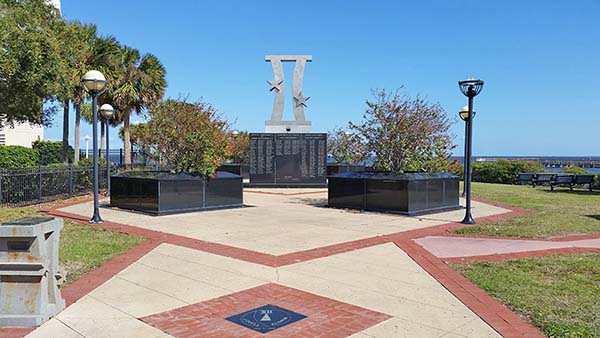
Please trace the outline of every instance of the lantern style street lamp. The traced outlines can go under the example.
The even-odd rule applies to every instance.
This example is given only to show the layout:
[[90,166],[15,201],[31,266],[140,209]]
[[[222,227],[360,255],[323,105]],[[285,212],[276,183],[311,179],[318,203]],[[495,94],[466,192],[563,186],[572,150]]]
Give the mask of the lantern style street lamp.
[[[469,129],[467,124],[465,127],[465,138],[464,136],[465,144],[464,148],[463,165],[463,183],[466,178],[467,176],[467,167],[464,162],[467,156],[468,140],[468,135]],[[469,116],[469,113],[468,106],[463,106],[463,107],[459,112],[459,116],[462,120],[466,122]],[[463,184],[463,192],[461,196],[465,197],[466,192],[465,191],[465,184]],[[473,112],[473,117],[475,117],[476,113],[477,112]]]
[[110,196],[110,159],[109,136],[109,124],[110,120],[114,114],[114,108],[109,104],[103,104],[100,108],[100,112],[101,116],[105,119],[106,131],[105,129],[106,135],[106,157],[105,155],[106,160],[107,182],[107,188],[105,196]]
[[461,111],[460,114],[461,119],[464,119],[466,123],[465,157],[464,161],[465,167],[465,175],[464,186],[466,202],[466,211],[465,216],[461,223],[466,224],[474,224],[476,223],[471,214],[471,184],[472,162],[472,131],[473,127],[472,125],[474,116],[473,107],[473,100],[481,91],[484,84],[483,80],[473,79],[469,79],[467,80],[459,81],[458,84],[461,91],[464,95],[468,97],[468,106],[466,112]]
[[89,222],[95,224],[102,223],[103,221],[100,216],[99,209],[98,194],[98,136],[97,126],[98,122],[97,101],[98,95],[102,93],[106,87],[107,82],[103,74],[96,70],[91,70],[86,73],[82,79],[81,83],[86,91],[92,98],[92,117],[93,121],[92,125],[93,135],[93,180],[94,208],[93,215]]

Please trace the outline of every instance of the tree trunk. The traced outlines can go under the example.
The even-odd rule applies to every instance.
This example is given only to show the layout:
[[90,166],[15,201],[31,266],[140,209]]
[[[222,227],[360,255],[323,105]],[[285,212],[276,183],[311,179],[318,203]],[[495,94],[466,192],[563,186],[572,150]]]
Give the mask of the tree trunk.
[[123,116],[123,124],[124,122],[123,129],[124,150],[125,164],[127,166],[131,166],[132,163],[131,152],[130,127],[130,116],[131,112],[126,112]]
[[74,158],[73,163],[76,164],[79,162],[80,154],[80,128],[81,110],[80,103],[76,103],[75,106],[75,115],[76,113],[75,119],[74,140]]
[[104,119],[100,119],[100,133],[101,137],[100,144],[100,154],[101,156],[104,151],[105,156],[104,156],[106,159],[105,146],[105,121]]
[[62,160],[64,163],[68,163],[69,143],[69,108],[70,102],[68,99],[63,102],[63,126],[62,149]]

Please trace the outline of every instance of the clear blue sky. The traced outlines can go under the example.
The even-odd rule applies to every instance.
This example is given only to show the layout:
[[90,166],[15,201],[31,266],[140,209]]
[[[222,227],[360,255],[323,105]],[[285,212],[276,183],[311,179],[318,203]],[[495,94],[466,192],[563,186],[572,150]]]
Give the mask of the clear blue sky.
[[[201,97],[214,105],[235,123],[235,129],[259,132],[264,130],[264,121],[270,117],[273,98],[265,81],[272,78],[271,66],[263,60],[265,54],[313,54],[313,62],[306,66],[304,92],[308,97],[307,118],[313,121],[313,130],[319,132],[345,125],[348,120],[360,120],[372,88],[396,88],[404,84],[409,95],[419,94],[440,103],[452,117],[467,101],[457,88],[457,80],[478,76],[487,83],[475,102],[474,155],[599,155],[600,97],[600,1],[591,0],[569,1],[275,1],[160,1],[156,0],[100,1],[62,0],[62,11],[66,19],[96,24],[101,33],[115,36],[120,42],[157,55],[167,68],[168,96],[188,95],[193,99]],[[456,153],[462,153],[463,123],[457,121],[453,129],[458,147]],[[46,130],[46,139],[61,139],[61,123],[58,117],[53,128]],[[291,107],[289,94],[286,103],[286,116],[290,117]],[[120,147],[120,140],[112,133],[113,147]],[[89,133],[89,126],[83,126],[82,137]],[[291,67],[286,72],[286,78],[291,82]]]

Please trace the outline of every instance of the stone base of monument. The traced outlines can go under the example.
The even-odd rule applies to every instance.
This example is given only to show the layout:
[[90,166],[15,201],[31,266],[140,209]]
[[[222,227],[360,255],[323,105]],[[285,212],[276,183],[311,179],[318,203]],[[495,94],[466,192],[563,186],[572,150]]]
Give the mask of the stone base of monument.
[[42,324],[57,314],[65,308],[65,301],[61,296],[59,286],[65,281],[65,276],[59,264],[59,249],[60,233],[63,227],[63,220],[51,217],[33,217],[7,222],[0,225],[0,327],[34,327]]
[[265,133],[301,133],[305,134],[311,132],[312,125],[311,121],[300,121],[295,120],[291,121],[265,121]]
[[327,186],[327,134],[321,133],[250,133],[250,181],[247,187],[274,188],[323,188]]
[[110,206],[147,213],[154,215],[158,215],[229,208],[238,208],[243,206],[243,180],[242,176],[227,172],[217,171],[214,177],[208,180],[200,176],[185,174],[173,174],[166,172],[128,172],[111,176]]
[[408,215],[417,215],[459,209],[459,177],[444,173],[414,173],[394,174],[390,172],[347,172],[328,177],[328,206],[336,208],[345,208],[398,213]]

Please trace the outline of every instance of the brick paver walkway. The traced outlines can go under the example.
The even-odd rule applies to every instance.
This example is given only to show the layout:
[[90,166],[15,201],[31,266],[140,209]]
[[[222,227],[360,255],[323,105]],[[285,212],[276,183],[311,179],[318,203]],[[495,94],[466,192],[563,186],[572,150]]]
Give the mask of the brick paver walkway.
[[[237,312],[268,304],[279,306],[308,317],[266,334],[265,337],[289,336],[310,337],[443,337],[447,338],[482,337],[542,337],[537,330],[488,296],[411,240],[415,238],[434,235],[463,226],[454,222],[462,218],[462,211],[456,211],[418,217],[348,211],[324,208],[327,192],[319,191],[285,190],[284,195],[274,191],[247,191],[244,196],[247,208],[155,217],[103,208],[104,228],[143,235],[151,240],[71,285],[63,291],[71,306],[27,337],[255,337],[257,332],[224,320]],[[523,211],[476,201],[473,215],[484,222],[520,215]],[[91,203],[80,203],[51,213],[76,220],[87,221]]]

